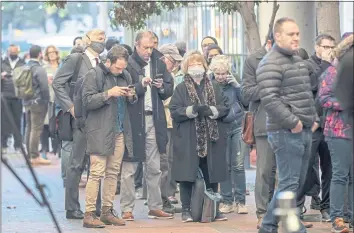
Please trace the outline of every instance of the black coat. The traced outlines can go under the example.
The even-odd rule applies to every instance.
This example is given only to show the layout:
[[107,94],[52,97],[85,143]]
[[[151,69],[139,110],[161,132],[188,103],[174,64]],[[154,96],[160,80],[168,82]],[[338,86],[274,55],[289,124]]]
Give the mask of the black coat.
[[[172,179],[178,181],[185,181],[194,182],[196,179],[198,171],[200,157],[198,157],[196,149],[197,144],[196,139],[196,133],[195,120],[187,117],[186,112],[187,107],[192,105],[185,83],[183,82],[176,87],[169,106],[171,112],[171,116],[173,120],[172,138],[173,142],[173,154],[172,175]],[[226,181],[228,172],[226,157],[226,137],[228,124],[223,122],[223,118],[227,115],[229,108],[226,104],[225,98],[222,95],[220,88],[213,84],[216,102],[216,107],[219,112],[219,115],[217,119],[219,134],[219,139],[215,142],[211,142],[208,134],[207,146],[208,150],[206,155],[210,182],[215,183]]]
[[[115,147],[116,130],[116,126],[118,118],[118,98],[112,97],[107,99],[104,93],[115,86],[129,86],[131,83],[131,78],[128,72],[123,72],[123,75],[116,77],[110,73],[108,69],[101,63],[101,64],[89,70],[89,71],[84,77],[82,85],[82,96],[83,104],[87,112],[87,116],[85,120],[85,129],[87,137],[87,146],[86,153],[92,155],[109,156],[113,155]],[[127,109],[128,103],[135,103],[136,97],[126,98],[125,115],[123,124],[124,126],[124,139],[126,147],[125,154],[132,153],[126,148],[131,148],[128,144],[132,144],[130,125],[130,120]]]
[[6,71],[7,75],[5,75],[4,79],[1,79],[1,92],[5,98],[16,98],[15,91],[12,74],[14,69],[21,66],[25,65],[25,61],[21,59],[19,59],[14,68],[13,70],[10,64],[10,63],[8,56],[6,58],[2,60],[1,71],[1,73]]
[[[147,64],[144,60],[140,58],[136,51],[129,58],[127,70],[130,74],[137,93],[139,98],[136,104],[127,106],[130,114],[132,125],[134,148],[134,155],[131,159],[124,155],[123,161],[136,162],[141,162],[145,161],[146,154],[145,153],[145,130],[144,97],[146,89],[144,89],[141,83],[142,78],[145,77],[144,68]],[[172,96],[173,92],[173,79],[171,75],[167,70],[164,62],[159,59],[163,56],[157,50],[153,50],[151,57],[151,76],[153,80],[156,76],[156,72],[163,75],[163,92],[154,87],[151,88],[151,97],[153,112],[153,118],[155,129],[157,146],[160,153],[166,153],[166,146],[168,141],[167,132],[167,125],[163,102],[165,100]]]

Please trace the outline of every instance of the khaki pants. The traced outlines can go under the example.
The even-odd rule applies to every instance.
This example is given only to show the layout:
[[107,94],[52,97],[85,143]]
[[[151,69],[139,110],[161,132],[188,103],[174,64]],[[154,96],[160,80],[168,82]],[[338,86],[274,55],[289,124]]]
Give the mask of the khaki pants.
[[96,201],[98,193],[99,187],[99,183],[100,179],[104,178],[103,184],[102,201],[102,207],[113,207],[113,203],[114,201],[117,184],[117,179],[120,169],[124,152],[125,147],[124,142],[124,137],[122,132],[116,138],[114,154],[111,156],[100,156],[90,155],[90,173],[87,185],[86,186],[86,212],[92,212],[96,211]]

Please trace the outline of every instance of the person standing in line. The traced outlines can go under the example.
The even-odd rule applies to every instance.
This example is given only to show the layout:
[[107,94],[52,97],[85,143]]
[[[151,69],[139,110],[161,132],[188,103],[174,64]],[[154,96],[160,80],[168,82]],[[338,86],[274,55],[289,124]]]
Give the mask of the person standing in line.
[[[293,19],[284,17],[279,19],[275,22],[273,32],[275,43],[271,51],[267,53],[259,64],[256,73],[256,79],[260,86],[260,98],[267,114],[266,125],[268,140],[272,149],[275,154],[278,173],[278,182],[277,193],[284,192],[292,192],[296,194],[302,189],[305,182],[311,150],[312,132],[312,127],[318,127],[319,119],[317,115],[313,98],[308,68],[302,59],[296,55],[299,48],[300,36],[299,27]],[[274,195],[269,205],[258,233],[269,233],[278,232],[278,227],[279,219],[273,212],[277,204],[277,197]],[[307,232],[306,227],[312,227],[312,224],[302,223],[299,221],[300,228],[298,232],[303,233]]]
[[260,86],[256,79],[256,72],[258,65],[263,58],[271,49],[274,43],[273,33],[267,39],[265,45],[252,54],[247,57],[244,64],[241,88],[241,93],[246,106],[249,106],[249,111],[254,114],[254,135],[255,137],[257,158],[256,163],[255,199],[256,207],[256,213],[258,220],[257,225],[257,229],[259,229],[269,204],[272,199],[274,192],[276,180],[276,166],[275,155],[267,139],[266,124],[266,112],[260,98]]

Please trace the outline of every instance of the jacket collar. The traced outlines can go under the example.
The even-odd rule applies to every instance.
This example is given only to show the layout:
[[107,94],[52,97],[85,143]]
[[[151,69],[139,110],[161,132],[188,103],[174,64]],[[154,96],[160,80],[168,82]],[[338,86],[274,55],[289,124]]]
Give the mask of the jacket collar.
[[145,66],[149,64],[143,60],[138,54],[135,47],[134,46],[134,51],[132,55],[131,54],[131,58],[140,66],[140,68],[146,67]]
[[274,44],[273,49],[286,56],[294,56],[295,54],[295,52],[288,49],[282,48],[280,47],[276,44]]
[[257,50],[256,53],[256,58],[260,60],[264,58],[263,57],[267,54],[267,49],[266,51],[265,46],[263,46]]
[[311,57],[317,64],[321,64],[321,59],[315,54],[314,53]]

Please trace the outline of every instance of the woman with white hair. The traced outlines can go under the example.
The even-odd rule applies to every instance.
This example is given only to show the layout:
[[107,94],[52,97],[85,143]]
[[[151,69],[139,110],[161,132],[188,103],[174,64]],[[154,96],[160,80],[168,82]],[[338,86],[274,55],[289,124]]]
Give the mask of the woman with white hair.
[[[239,214],[247,214],[248,211],[245,205],[246,197],[246,184],[243,153],[241,153],[241,127],[244,114],[242,99],[240,91],[240,86],[234,77],[230,74],[231,66],[229,57],[222,55],[216,55],[212,60],[209,68],[212,73],[210,75],[212,82],[216,84],[220,88],[221,92],[226,98],[227,105],[230,105],[230,112],[222,121],[229,124],[227,135],[227,143],[226,156],[228,164],[228,179],[225,181],[220,183],[221,194],[223,197],[223,203],[220,207],[220,213],[229,213],[235,211]],[[235,202],[235,208],[233,205]]]

